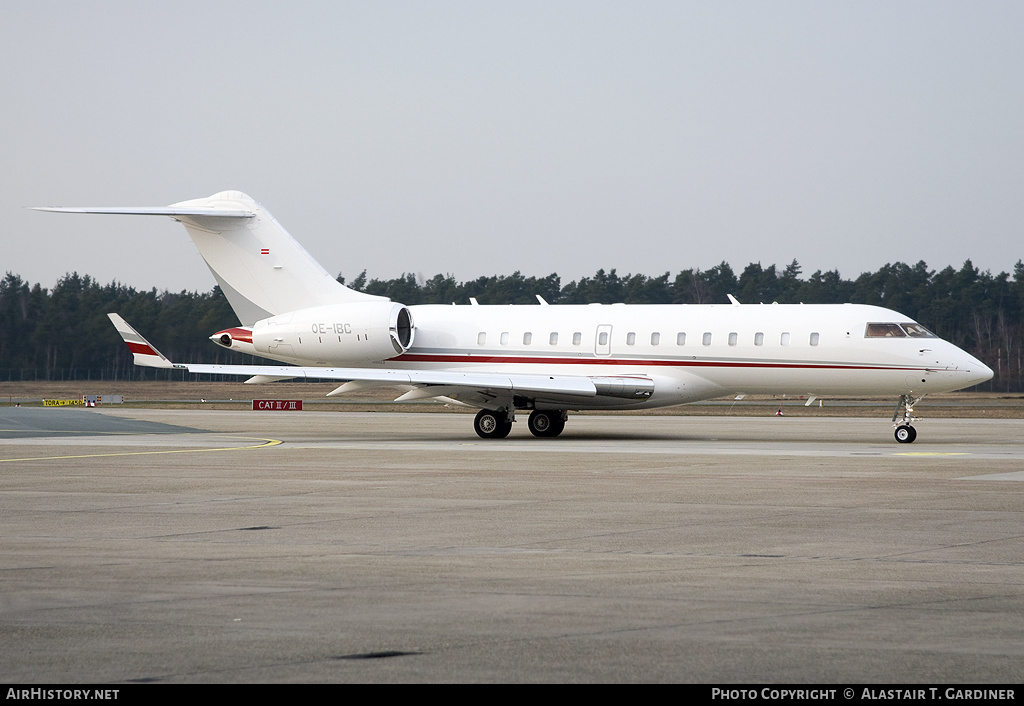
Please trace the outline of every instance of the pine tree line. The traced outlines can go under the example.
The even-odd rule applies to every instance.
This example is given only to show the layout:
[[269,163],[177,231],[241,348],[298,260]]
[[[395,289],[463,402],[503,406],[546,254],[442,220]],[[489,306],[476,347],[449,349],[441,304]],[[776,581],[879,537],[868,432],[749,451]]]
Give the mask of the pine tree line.
[[[843,279],[837,270],[815,272],[805,279],[796,260],[781,269],[752,262],[738,277],[726,262],[705,270],[694,268],[653,277],[641,274],[619,275],[614,268],[562,285],[557,273],[540,278],[513,274],[457,282],[453,276],[439,274],[427,280],[408,273],[390,280],[368,279],[365,271],[349,283],[339,275],[339,281],[359,291],[385,296],[408,305],[466,303],[472,296],[482,304],[537,304],[536,294],[551,304],[615,303],[686,304],[725,303],[730,293],[744,303],[858,303],[878,305],[898,311],[985,361],[997,374],[983,389],[1017,392],[1024,391],[1024,263],[1017,261],[1012,274],[981,272],[968,260],[960,269],[929,270],[923,261],[912,266],[895,262],[851,280]],[[0,380],[43,379],[136,379],[175,375],[136,367],[105,314],[116,310],[175,361],[199,363],[244,362],[210,342],[208,335],[239,323],[218,287],[207,293],[138,291],[115,282],[103,286],[88,276],[66,274],[50,291],[10,273],[0,282]]]

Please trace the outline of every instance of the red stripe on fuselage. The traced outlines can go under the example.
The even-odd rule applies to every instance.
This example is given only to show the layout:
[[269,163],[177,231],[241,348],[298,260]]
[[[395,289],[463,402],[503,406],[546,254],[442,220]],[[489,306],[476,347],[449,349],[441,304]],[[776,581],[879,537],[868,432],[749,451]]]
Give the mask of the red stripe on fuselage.
[[870,365],[850,365],[819,363],[802,363],[750,362],[696,360],[652,360],[638,359],[538,357],[478,355],[430,354],[407,353],[389,360],[397,362],[415,362],[461,364],[532,364],[555,365],[603,365],[628,366],[699,367],[775,369],[848,370],[894,370],[912,371],[929,369],[921,367]]

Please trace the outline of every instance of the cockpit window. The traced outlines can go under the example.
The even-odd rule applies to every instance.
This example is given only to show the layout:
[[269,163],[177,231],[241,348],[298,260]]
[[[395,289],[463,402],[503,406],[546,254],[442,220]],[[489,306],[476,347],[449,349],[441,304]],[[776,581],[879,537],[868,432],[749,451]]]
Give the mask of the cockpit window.
[[905,330],[909,337],[916,338],[937,338],[937,336],[920,324],[910,322],[901,324],[902,328]]
[[936,338],[935,334],[919,324],[911,322],[901,324],[893,323],[868,323],[866,327],[865,338],[902,338],[906,337],[919,338]]
[[865,337],[868,338],[876,338],[881,337],[894,338],[898,337],[901,338],[907,335],[899,325],[895,323],[867,323]]

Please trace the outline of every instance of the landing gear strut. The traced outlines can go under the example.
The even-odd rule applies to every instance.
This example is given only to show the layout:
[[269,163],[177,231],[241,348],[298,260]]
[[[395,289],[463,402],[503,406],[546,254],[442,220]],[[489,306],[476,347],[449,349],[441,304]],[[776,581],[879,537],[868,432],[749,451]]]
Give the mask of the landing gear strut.
[[512,428],[513,420],[503,409],[497,411],[484,409],[477,413],[474,423],[474,428],[479,437],[486,439],[498,439],[507,437]]
[[537,437],[556,437],[564,430],[566,419],[566,415],[564,411],[560,410],[536,410],[531,413],[528,422],[528,427],[531,433]]
[[902,443],[911,443],[917,438],[917,431],[912,425],[912,421],[916,421],[920,418],[913,417],[913,406],[924,397],[914,397],[908,394],[903,394],[900,398],[897,403],[893,416],[894,430],[894,436],[897,442]]

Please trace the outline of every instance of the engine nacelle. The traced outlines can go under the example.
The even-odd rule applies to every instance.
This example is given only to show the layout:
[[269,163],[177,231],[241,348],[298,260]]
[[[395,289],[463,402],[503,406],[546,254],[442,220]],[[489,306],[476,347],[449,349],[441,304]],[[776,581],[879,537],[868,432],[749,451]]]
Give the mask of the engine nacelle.
[[411,347],[414,339],[414,326],[410,310],[402,304],[388,301],[368,301],[315,307],[282,314],[256,322],[252,329],[252,345],[258,355],[285,362],[309,365],[346,366],[372,364],[401,355]]
[[252,343],[252,329],[247,327],[233,327],[218,332],[210,336],[209,339],[218,345],[222,347],[234,350],[238,352],[251,355],[258,355]]

